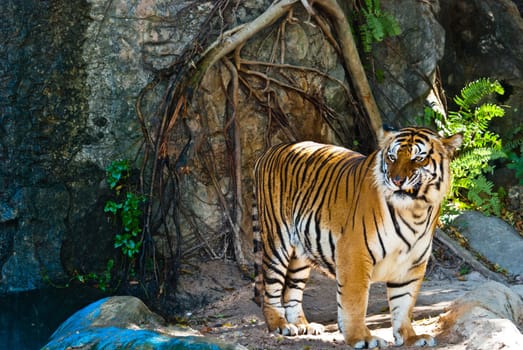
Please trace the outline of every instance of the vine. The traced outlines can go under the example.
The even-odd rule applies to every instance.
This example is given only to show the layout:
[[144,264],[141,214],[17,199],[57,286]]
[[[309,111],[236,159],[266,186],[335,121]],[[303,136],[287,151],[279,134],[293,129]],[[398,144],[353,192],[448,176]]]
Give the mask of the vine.
[[118,220],[122,228],[122,232],[115,235],[114,248],[120,248],[123,255],[131,259],[135,258],[139,252],[142,244],[140,235],[142,234],[141,221],[143,214],[140,206],[144,201],[144,197],[133,192],[128,188],[126,188],[126,181],[130,175],[130,169],[128,160],[119,160],[111,163],[107,168],[107,182],[111,190],[115,190],[116,201],[108,200],[105,205],[104,210]]

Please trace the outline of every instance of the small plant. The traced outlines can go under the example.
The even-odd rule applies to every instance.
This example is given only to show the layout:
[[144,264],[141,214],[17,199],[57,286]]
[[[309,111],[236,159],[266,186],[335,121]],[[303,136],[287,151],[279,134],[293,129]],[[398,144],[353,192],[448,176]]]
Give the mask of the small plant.
[[129,168],[129,164],[128,160],[118,160],[113,162],[106,168],[107,182],[111,189],[116,191],[117,195],[119,194],[124,182],[130,175]]
[[104,292],[110,291],[110,284],[112,277],[111,272],[114,266],[114,261],[115,260],[111,259],[107,262],[105,271],[101,273],[90,272],[88,273],[82,274],[76,271],[67,283],[63,284],[58,284],[54,282],[50,279],[49,275],[44,272],[42,276],[44,280],[54,288],[70,288],[72,281],[77,281],[83,284],[93,284],[97,288]]
[[[493,94],[503,95],[504,91],[500,83],[496,81],[492,82],[488,79],[483,78],[470,83],[463,88],[459,96],[455,97],[454,101],[459,108],[457,111],[450,111],[446,117],[428,108],[424,111],[435,123],[439,130],[446,136],[462,132],[463,140],[460,155],[450,164],[453,175],[453,182],[450,197],[451,202],[455,209],[477,208],[487,214],[493,214],[500,215],[501,205],[498,195],[493,189],[493,183],[487,179],[485,175],[492,172],[494,168],[491,161],[506,157],[502,149],[501,139],[498,135],[488,130],[488,126],[490,119],[504,116],[504,109],[496,104],[482,101],[487,97]],[[448,214],[453,210],[448,207],[444,207]]]
[[381,42],[387,37],[398,36],[401,32],[401,30],[398,23],[392,14],[381,10],[379,0],[365,0],[365,7],[361,9],[365,22],[359,27],[362,44],[364,52],[369,53],[372,51],[372,42]]
[[142,231],[141,226],[141,222],[142,214],[141,205],[144,201],[144,197],[128,190],[122,195],[125,184],[130,175],[130,169],[129,162],[125,160],[119,160],[111,163],[107,168],[107,181],[111,189],[115,191],[116,197],[120,199],[119,201],[108,200],[105,205],[104,211],[119,219],[123,232],[115,235],[114,248],[120,248],[123,254],[131,259],[138,254],[141,246],[140,235]]
[[523,185],[523,139],[521,136],[523,133],[523,127],[516,127],[509,136],[509,140],[504,144],[503,148],[507,156],[507,168],[511,169],[515,171],[515,175],[520,185]]
[[458,272],[459,276],[462,276],[467,275],[471,272],[471,268],[470,266],[466,264],[462,264],[460,267]]
[[114,265],[114,260],[110,259],[107,263],[105,271],[101,274],[93,273],[93,272],[85,274],[78,274],[73,278],[82,283],[94,282],[97,288],[105,292],[109,290],[109,287],[111,279],[111,271]]

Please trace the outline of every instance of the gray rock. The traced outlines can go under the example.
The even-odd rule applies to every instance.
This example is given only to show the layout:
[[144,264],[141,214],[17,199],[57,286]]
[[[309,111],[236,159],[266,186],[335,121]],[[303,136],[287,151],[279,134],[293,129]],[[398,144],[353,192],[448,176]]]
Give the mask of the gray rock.
[[514,211],[523,210],[523,188],[522,184],[517,186],[513,186],[509,187],[507,196],[509,201],[509,209]]
[[488,259],[491,263],[496,264],[505,269],[512,275],[519,275],[523,274],[523,238],[516,232],[514,228],[499,218],[495,217],[488,217],[476,211],[469,211],[462,214],[454,220],[453,225],[457,226],[460,232],[468,241],[470,247]]
[[522,326],[523,318],[523,302],[520,296],[507,287],[497,282],[488,282],[476,289],[464,295],[453,302],[446,313],[440,317],[440,325],[442,332],[439,338],[451,344],[458,344],[464,347],[455,347],[475,350],[508,349],[518,350],[523,348],[523,336],[516,326]]
[[162,318],[148,309],[138,298],[126,296],[102,299],[75,313],[59,327],[51,337],[49,343],[42,348],[42,350],[60,350],[68,348],[95,349],[152,349],[223,350],[246,349],[241,346],[219,343],[203,337],[191,329],[168,326]]
[[382,8],[392,14],[397,20],[402,32],[398,37],[387,38],[384,42],[374,45],[372,53],[374,58],[375,70],[383,73],[383,80],[371,76],[373,91],[380,108],[384,122],[396,126],[404,126],[420,123],[415,117],[423,114],[423,106],[427,104],[425,100],[431,90],[439,60],[443,57],[445,42],[445,31],[436,19],[439,9],[439,1],[426,2],[413,0],[386,0],[380,2]]

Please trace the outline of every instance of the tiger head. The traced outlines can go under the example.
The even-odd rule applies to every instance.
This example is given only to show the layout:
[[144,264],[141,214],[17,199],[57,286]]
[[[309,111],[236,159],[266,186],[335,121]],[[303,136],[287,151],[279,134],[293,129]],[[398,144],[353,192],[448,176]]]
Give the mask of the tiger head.
[[395,131],[384,131],[381,139],[375,172],[378,189],[382,192],[390,203],[401,206],[407,206],[417,199],[430,203],[440,203],[450,187],[450,169],[449,164],[456,149],[462,144],[462,135],[458,134],[445,138],[440,136],[430,129],[418,127],[409,127]]

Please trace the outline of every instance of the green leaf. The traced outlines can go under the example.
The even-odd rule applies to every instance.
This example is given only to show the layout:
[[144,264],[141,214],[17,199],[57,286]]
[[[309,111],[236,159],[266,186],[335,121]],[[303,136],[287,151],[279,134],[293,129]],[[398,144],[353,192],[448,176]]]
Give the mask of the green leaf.
[[110,200],[108,201],[107,201],[104,207],[104,212],[114,214],[112,215],[116,215],[117,211],[122,208],[122,205]]
[[487,78],[481,78],[466,85],[461,91],[460,96],[456,96],[454,100],[456,104],[466,110],[470,110],[471,106],[477,105],[483,98],[490,95],[495,94],[504,95],[504,90],[501,84],[497,81],[492,82]]
[[108,184],[111,189],[115,189],[119,182],[125,178],[129,177],[129,170],[130,168],[128,160],[116,160],[111,163],[106,169],[107,179]]

